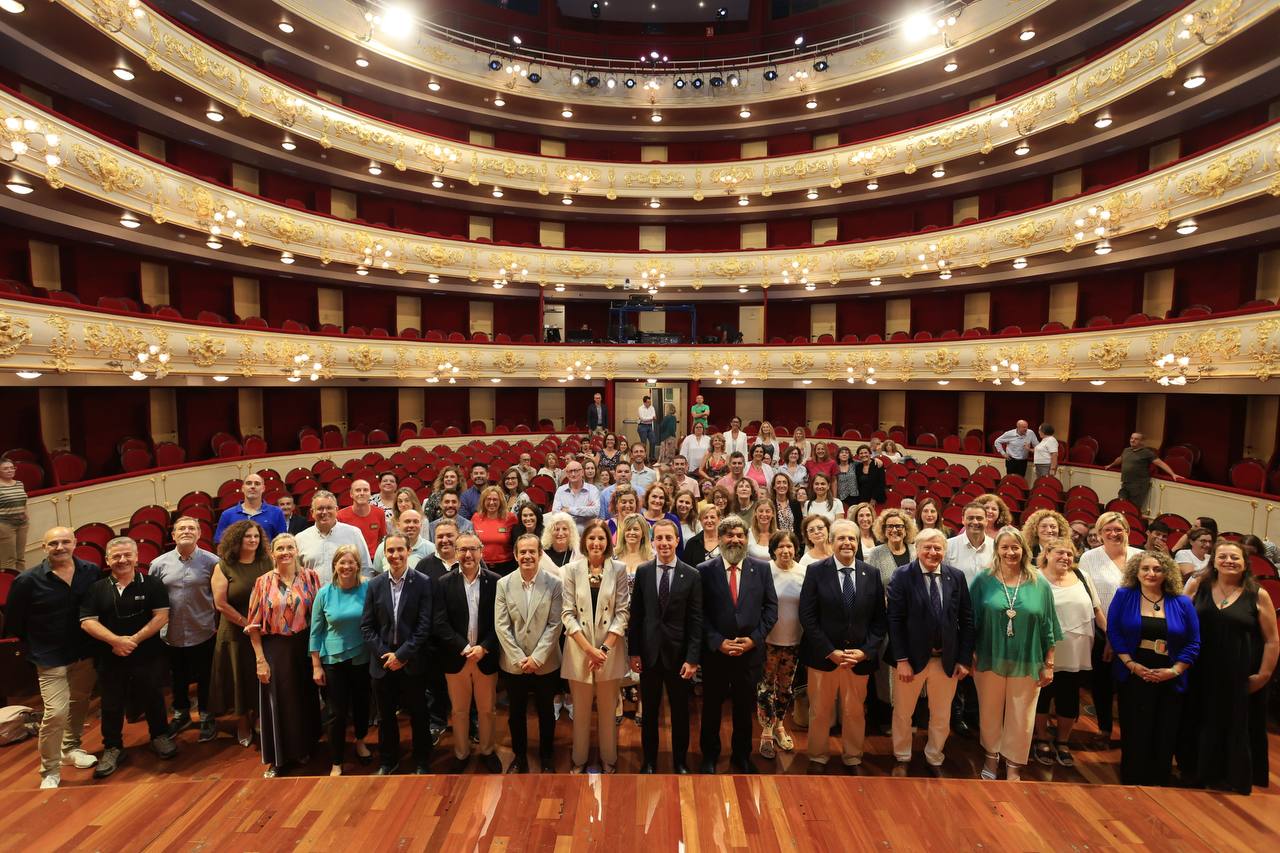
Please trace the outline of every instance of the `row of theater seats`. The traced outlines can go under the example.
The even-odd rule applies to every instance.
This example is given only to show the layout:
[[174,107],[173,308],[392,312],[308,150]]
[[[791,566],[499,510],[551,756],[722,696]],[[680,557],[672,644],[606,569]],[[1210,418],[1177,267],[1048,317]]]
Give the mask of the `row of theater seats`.
[[[911,342],[1017,336],[1109,327],[1140,326],[1166,319],[1193,319],[1275,309],[1278,304],[1264,299],[1249,301],[1230,311],[1217,311],[1204,304],[1192,305],[1178,311],[1169,311],[1164,318],[1142,313],[1134,313],[1120,321],[1105,315],[1097,315],[1080,324],[1069,326],[1057,321],[1046,322],[1039,329],[1008,325],[997,331],[979,326],[962,330],[950,329],[937,333],[923,329],[914,333],[899,331],[886,336],[874,332],[864,337],[850,333],[837,337],[832,334],[791,337],[771,336],[769,344],[811,344]],[[533,334],[512,335],[505,333],[488,334],[482,331],[468,333],[435,329],[406,328],[395,334],[383,327],[341,326],[330,323],[318,324],[315,329],[303,322],[287,319],[277,329],[281,331],[366,338],[414,340],[460,343],[539,343]],[[191,318],[169,305],[150,306],[128,297],[103,296],[97,300],[96,307],[175,320],[190,320],[207,325],[233,325],[245,328],[272,329],[263,317],[229,317],[205,309]],[[80,298],[69,291],[48,290],[9,280],[0,280],[0,293],[20,294],[65,303],[80,304]]]

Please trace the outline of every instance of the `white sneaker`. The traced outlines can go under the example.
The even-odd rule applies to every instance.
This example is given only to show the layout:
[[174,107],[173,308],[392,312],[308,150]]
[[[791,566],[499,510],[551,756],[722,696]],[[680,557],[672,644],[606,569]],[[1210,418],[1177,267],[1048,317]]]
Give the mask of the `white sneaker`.
[[59,787],[60,783],[60,774],[51,774],[44,777],[40,785],[40,789],[55,789]]
[[62,764],[65,765],[73,766],[79,769],[87,769],[96,765],[98,758],[82,749],[77,748],[64,753],[62,757]]

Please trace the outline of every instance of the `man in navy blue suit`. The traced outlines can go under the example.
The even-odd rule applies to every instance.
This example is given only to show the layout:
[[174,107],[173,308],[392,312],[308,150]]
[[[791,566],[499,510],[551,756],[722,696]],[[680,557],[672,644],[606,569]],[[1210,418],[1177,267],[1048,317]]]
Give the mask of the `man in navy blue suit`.
[[424,657],[432,627],[432,582],[426,575],[408,567],[409,552],[406,537],[392,533],[384,541],[384,556],[389,570],[370,579],[361,624],[361,632],[371,652],[369,664],[380,714],[379,735],[380,765],[376,775],[392,775],[398,767],[400,738],[397,710],[403,708],[410,713],[413,756],[416,774],[427,775],[432,743],[426,694],[426,668]]
[[831,526],[833,556],[809,565],[802,587],[799,604],[799,620],[803,630],[802,661],[807,667],[811,719],[808,732],[808,751],[811,772],[822,772],[830,755],[829,735],[838,699],[841,709],[842,762],[854,774],[861,775],[865,721],[864,709],[868,677],[876,671],[878,650],[887,632],[885,594],[879,570],[855,558],[860,534],[855,522],[841,518]]
[[921,531],[916,540],[916,559],[893,572],[888,589],[889,660],[897,666],[893,697],[892,744],[897,763],[893,775],[906,776],[912,753],[911,719],[921,691],[927,686],[929,713],[928,739],[923,754],[934,776],[944,761],[943,749],[950,732],[950,707],[958,682],[968,675],[974,651],[975,635],[972,606],[964,573],[943,562],[947,544],[944,532],[934,528]]
[[757,771],[749,759],[756,688],[762,674],[765,640],[777,619],[778,605],[769,562],[747,556],[746,522],[735,516],[728,516],[719,523],[720,556],[698,566],[702,585],[705,652],[702,660],[704,691],[701,724],[702,773],[715,773],[721,747],[720,730],[722,707],[727,697],[731,704],[732,729],[730,766],[734,772],[753,773]]

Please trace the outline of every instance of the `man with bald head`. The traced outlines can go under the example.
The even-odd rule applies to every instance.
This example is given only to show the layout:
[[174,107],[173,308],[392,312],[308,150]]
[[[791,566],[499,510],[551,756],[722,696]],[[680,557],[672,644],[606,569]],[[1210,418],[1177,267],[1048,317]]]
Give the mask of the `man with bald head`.
[[1029,423],[1025,420],[1018,420],[1014,429],[1008,431],[999,436],[994,443],[995,450],[1005,458],[1006,474],[1017,475],[1026,478],[1028,463],[1038,442],[1035,432],[1029,430]]
[[93,766],[98,759],[82,750],[81,741],[90,696],[96,677],[91,660],[91,641],[79,628],[80,604],[102,572],[99,566],[74,557],[75,537],[68,527],[53,527],[44,534],[43,546],[46,556],[41,564],[17,576],[11,587],[5,611],[4,634],[15,637],[25,646],[27,657],[36,667],[44,712],[39,727],[38,745],[41,758],[41,788],[56,788],[60,783],[60,768],[64,763],[83,769]]
[[[398,532],[405,537],[409,552],[408,561],[409,568],[417,568],[420,562],[425,561],[435,553],[435,548],[431,540],[422,534],[422,514],[415,510],[406,510],[401,513]],[[373,562],[374,573],[387,571],[384,542],[377,545]]]
[[265,485],[263,477],[256,473],[250,473],[243,480],[241,486],[242,502],[222,511],[214,536],[214,543],[220,542],[224,532],[230,525],[243,520],[253,520],[262,527],[269,542],[280,533],[288,532],[288,524],[283,512],[279,507],[262,502]]
[[351,506],[345,507],[338,512],[337,518],[339,522],[356,527],[364,537],[369,553],[374,553],[388,532],[388,526],[385,513],[371,503],[371,486],[367,480],[357,479],[350,484],[350,495],[353,502]]

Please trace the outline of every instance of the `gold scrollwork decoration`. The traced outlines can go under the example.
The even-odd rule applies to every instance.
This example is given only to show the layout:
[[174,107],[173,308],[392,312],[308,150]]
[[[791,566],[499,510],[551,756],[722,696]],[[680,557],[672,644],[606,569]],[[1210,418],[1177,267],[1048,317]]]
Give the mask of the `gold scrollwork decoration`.
[[637,371],[651,376],[655,376],[664,372],[667,368],[670,361],[669,357],[659,355],[657,352],[651,351],[637,358]]
[[580,256],[575,256],[570,258],[557,258],[555,267],[561,274],[575,278],[598,274],[602,270],[603,266],[599,260],[589,260]]
[[1053,231],[1054,225],[1052,220],[1046,219],[1038,220],[1026,219],[1015,226],[999,230],[996,234],[996,239],[1005,246],[1029,249],[1032,245],[1048,236]]
[[622,178],[623,184],[629,188],[644,187],[655,189],[673,187],[683,187],[685,183],[685,176],[675,171],[651,169],[644,171],[630,171],[624,172]]
[[935,350],[926,352],[923,357],[924,364],[936,374],[942,376],[948,376],[959,365],[960,359],[959,353],[944,347],[940,347]]
[[120,160],[101,147],[90,148],[77,143],[73,147],[73,155],[75,160],[88,175],[97,183],[104,193],[126,193],[140,188],[144,181],[144,174],[140,169],[122,164]]
[[362,373],[367,372],[384,362],[384,353],[381,347],[372,347],[366,344],[361,344],[357,346],[348,348],[348,360],[355,369]]
[[313,242],[317,234],[316,227],[308,223],[302,222],[287,214],[278,215],[270,213],[263,213],[259,220],[263,228],[282,243],[286,245],[296,242],[307,243]]
[[493,357],[493,367],[502,373],[509,375],[514,373],[525,365],[526,361],[525,356],[517,353],[511,350],[506,350],[501,355]]
[[815,364],[815,360],[813,356],[793,350],[791,353],[783,357],[783,367],[790,370],[791,373],[798,376],[805,376],[811,373]]
[[207,333],[200,333],[197,335],[187,336],[188,352],[194,363],[201,367],[210,367],[227,354],[227,345],[221,338],[217,338]]
[[1129,356],[1129,342],[1116,336],[1112,336],[1091,344],[1088,354],[1090,360],[1104,371],[1118,371]]
[[1245,353],[1253,360],[1253,374],[1260,382],[1266,382],[1274,376],[1280,375],[1280,345],[1271,343],[1271,337],[1280,327],[1280,321],[1273,319],[1267,319],[1260,322],[1254,329],[1254,340]]
[[1185,175],[1178,180],[1177,188],[1186,195],[1219,198],[1228,190],[1241,184],[1253,168],[1259,156],[1257,150],[1249,150],[1235,155],[1225,155],[1213,161],[1203,170]]
[[708,265],[711,271],[719,277],[733,279],[753,273],[757,267],[756,262],[750,259],[736,258],[712,260]]
[[0,358],[7,358],[13,355],[22,347],[29,343],[32,338],[29,323],[26,319],[13,317],[4,311],[0,311]]
[[71,334],[69,321],[65,318],[60,316],[48,316],[45,321],[55,329],[55,336],[48,346],[49,356],[46,360],[47,364],[60,374],[68,373],[71,369],[70,359],[77,349],[75,341]]

